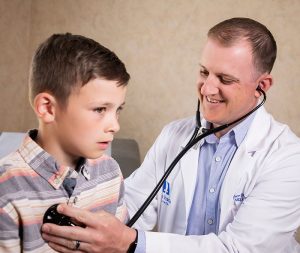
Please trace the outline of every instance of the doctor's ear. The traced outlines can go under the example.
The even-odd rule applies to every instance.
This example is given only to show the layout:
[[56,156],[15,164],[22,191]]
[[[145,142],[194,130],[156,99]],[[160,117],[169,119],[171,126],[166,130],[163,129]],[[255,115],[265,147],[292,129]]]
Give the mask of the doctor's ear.
[[256,97],[260,97],[261,93],[258,91],[263,90],[265,92],[267,92],[272,85],[273,83],[273,77],[269,74],[265,74],[267,75],[264,75],[260,78],[259,79],[258,85],[256,89],[255,95]]
[[39,120],[43,121],[45,123],[49,123],[55,120],[55,110],[57,103],[55,98],[50,94],[46,92],[42,92],[44,93],[39,93],[34,99],[33,104],[33,108]]

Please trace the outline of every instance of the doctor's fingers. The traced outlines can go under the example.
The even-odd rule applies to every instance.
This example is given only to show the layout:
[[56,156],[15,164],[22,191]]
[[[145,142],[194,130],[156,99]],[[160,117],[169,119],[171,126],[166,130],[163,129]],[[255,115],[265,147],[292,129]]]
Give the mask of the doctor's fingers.
[[51,236],[48,237],[52,239],[48,243],[48,245],[54,250],[58,252],[65,253],[77,253],[92,252],[88,250],[85,243],[81,242],[80,241],[80,245],[77,250],[75,249],[76,241],[71,241],[66,239],[55,237],[57,238],[51,238]]
[[57,252],[64,253],[80,253],[89,252],[87,251],[75,250],[71,250],[62,245],[57,244],[53,243],[49,243],[49,246],[54,250]]
[[[54,236],[50,234],[43,233],[43,238],[48,244],[51,248],[58,252],[66,253],[70,253],[72,252],[81,253],[86,252],[93,253],[100,252],[101,249],[97,248],[97,251],[94,251],[92,244],[91,244],[81,241],[76,240],[72,240],[60,237]],[[77,245],[78,242],[78,247]]]
[[54,236],[50,234],[43,233],[42,236],[43,238],[48,244],[51,248],[58,252],[66,253],[71,252],[75,252],[79,253],[86,252],[90,252],[86,244],[86,243],[74,240],[71,240],[60,237]]
[[107,220],[107,216],[111,216],[112,215],[102,210],[99,211],[95,213],[89,212],[91,211],[81,209],[76,207],[70,206],[66,204],[61,204],[57,206],[57,211],[74,219],[79,222],[79,223],[84,224],[88,227],[95,227],[99,222],[103,223],[103,220]]
[[47,241],[51,241],[55,238],[57,238],[57,241],[53,241],[56,242],[62,242],[58,240],[58,238],[62,239],[60,240],[65,240],[63,244],[67,245],[68,241],[74,241],[79,240],[77,241],[85,242],[89,241],[91,237],[90,233],[91,233],[89,229],[87,229],[77,226],[61,226],[49,223],[45,223],[47,224],[42,225],[42,237]]
[[[112,246],[117,247],[122,246],[120,241],[123,235],[126,234],[126,230],[130,229],[113,216],[113,223],[105,222],[105,224],[97,224],[96,228],[87,227],[83,228],[78,226],[59,226],[51,223],[47,223],[42,226],[42,237],[48,242],[52,242],[67,248],[70,248],[70,242],[79,241],[80,243],[80,250],[85,249],[89,252],[109,252],[102,250]],[[81,245],[86,245],[82,249]],[[93,250],[90,249],[93,248]]]
[[[104,253],[126,252],[126,246],[122,240],[122,235],[127,234],[126,231],[120,230],[116,230],[110,227],[104,232],[100,233],[96,230],[91,228],[81,228],[84,232],[77,234],[76,227],[59,226],[52,224],[44,224],[49,225],[46,230],[50,232],[48,233],[43,232],[42,235],[43,239],[48,243],[51,248],[59,252],[65,253],[74,252]],[[79,242],[79,246],[77,251],[71,250],[76,248],[77,241]],[[128,226],[122,225],[128,229],[133,229],[126,227]],[[79,238],[86,238],[85,241]],[[66,228],[63,230],[60,228]],[[85,236],[88,235],[88,237]]]

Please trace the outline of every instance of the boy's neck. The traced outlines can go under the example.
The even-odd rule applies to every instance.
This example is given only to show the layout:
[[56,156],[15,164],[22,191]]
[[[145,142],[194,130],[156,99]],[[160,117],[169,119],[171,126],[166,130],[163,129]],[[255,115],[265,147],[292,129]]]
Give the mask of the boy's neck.
[[74,169],[75,169],[77,165],[80,158],[81,157],[75,157],[65,152],[59,143],[55,138],[52,137],[55,135],[47,134],[46,135],[46,131],[43,131],[39,129],[36,137],[34,140],[39,146],[49,154],[54,157],[58,164],[70,167]]

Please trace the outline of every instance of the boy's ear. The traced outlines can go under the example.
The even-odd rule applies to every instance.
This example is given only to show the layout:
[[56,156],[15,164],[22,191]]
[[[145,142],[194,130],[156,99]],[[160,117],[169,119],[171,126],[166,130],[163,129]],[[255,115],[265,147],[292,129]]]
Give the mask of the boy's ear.
[[35,113],[36,113],[37,117],[45,123],[49,123],[55,120],[55,109],[57,105],[56,99],[50,94],[46,92],[42,92],[44,93],[40,93],[35,97],[33,105]]

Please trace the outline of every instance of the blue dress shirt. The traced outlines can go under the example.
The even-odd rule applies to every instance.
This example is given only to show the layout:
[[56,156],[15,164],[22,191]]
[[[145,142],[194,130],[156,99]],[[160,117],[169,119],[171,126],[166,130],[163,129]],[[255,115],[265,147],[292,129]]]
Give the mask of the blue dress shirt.
[[233,157],[237,149],[245,137],[251,123],[255,115],[253,114],[239,124],[237,125],[219,139],[214,134],[205,137],[199,153],[198,168],[197,179],[191,208],[188,220],[188,224],[186,234],[189,235],[203,235],[211,233],[217,234],[219,225],[220,211],[220,206],[219,197],[224,178]]

